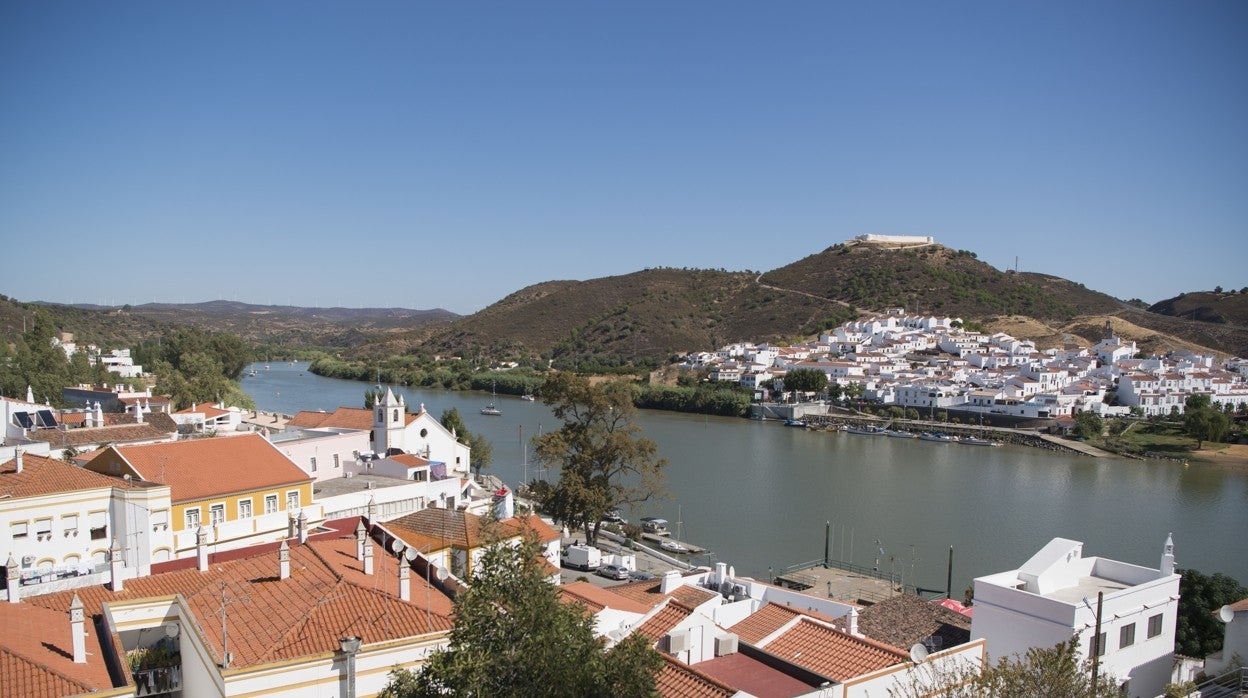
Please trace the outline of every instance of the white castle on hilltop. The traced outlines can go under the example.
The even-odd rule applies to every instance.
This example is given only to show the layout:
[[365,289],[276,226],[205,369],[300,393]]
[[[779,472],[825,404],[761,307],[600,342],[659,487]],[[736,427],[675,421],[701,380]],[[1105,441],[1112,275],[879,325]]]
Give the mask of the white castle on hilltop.
[[891,244],[935,244],[934,236],[912,236],[869,234],[855,236],[854,240],[858,242],[868,243]]

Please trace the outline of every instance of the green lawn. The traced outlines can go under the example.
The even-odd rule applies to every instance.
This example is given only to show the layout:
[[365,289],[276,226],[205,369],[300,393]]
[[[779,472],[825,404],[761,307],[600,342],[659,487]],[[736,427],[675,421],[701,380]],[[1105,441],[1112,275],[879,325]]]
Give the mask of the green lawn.
[[[1182,424],[1162,422],[1135,423],[1119,437],[1105,437],[1097,443],[1108,450],[1139,455],[1148,454],[1155,454],[1178,458],[1199,458],[1195,440],[1183,433]],[[1205,441],[1202,446],[1202,451],[1218,451],[1226,449],[1229,444]]]

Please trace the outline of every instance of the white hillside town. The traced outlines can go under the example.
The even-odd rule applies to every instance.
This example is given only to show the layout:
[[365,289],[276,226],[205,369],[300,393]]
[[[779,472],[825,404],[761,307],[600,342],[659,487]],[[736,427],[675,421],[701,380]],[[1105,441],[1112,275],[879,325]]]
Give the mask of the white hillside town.
[[[680,365],[706,370],[710,381],[729,381],[754,390],[756,397],[763,398],[762,384],[770,379],[782,395],[784,374],[797,368],[823,371],[831,385],[860,387],[863,401],[915,409],[924,417],[939,409],[966,418],[999,417],[1022,421],[1056,420],[1084,410],[1104,416],[1157,416],[1182,413],[1187,397],[1206,394],[1215,408],[1237,410],[1248,404],[1248,364],[1239,358],[1220,362],[1214,357],[1185,351],[1144,358],[1133,342],[1117,337],[1108,326],[1105,338],[1092,347],[1069,344],[1060,348],[1038,349],[1035,342],[999,332],[991,334],[967,331],[960,318],[932,315],[911,315],[897,307],[884,313],[847,322],[815,340],[787,346],[744,342],[725,345],[716,351],[685,354]],[[1116,390],[1118,405],[1107,404],[1106,396]]]

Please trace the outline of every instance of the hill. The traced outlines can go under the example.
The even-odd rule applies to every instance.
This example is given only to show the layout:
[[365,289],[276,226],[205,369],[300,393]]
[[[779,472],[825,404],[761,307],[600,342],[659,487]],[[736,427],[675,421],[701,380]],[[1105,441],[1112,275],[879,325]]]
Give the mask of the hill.
[[1221,292],[1221,290],[1189,292],[1157,303],[1148,308],[1150,312],[1170,316],[1186,318],[1203,322],[1226,325],[1248,326],[1248,287],[1240,291]]
[[60,331],[72,332],[79,344],[92,343],[112,347],[133,346],[144,340],[153,339],[177,326],[192,326],[200,329],[230,333],[249,342],[274,344],[295,347],[352,347],[375,341],[383,334],[395,332],[409,334],[416,328],[447,323],[461,316],[445,310],[414,310],[399,308],[306,308],[291,306],[264,306],[226,301],[185,304],[152,303],[136,306],[112,307],[86,304],[66,305],[40,302],[24,303],[0,295],[0,338],[11,342],[22,330],[24,317],[28,321],[39,308],[46,309],[52,316],[55,327]]

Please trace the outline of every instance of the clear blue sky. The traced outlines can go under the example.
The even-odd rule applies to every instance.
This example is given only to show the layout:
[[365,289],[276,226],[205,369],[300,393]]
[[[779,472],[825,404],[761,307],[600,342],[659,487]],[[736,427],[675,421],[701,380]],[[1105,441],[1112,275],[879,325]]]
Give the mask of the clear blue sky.
[[995,265],[1060,275],[1121,297],[1154,301],[1188,290],[1248,286],[1248,2],[654,2],[16,2],[0,2],[0,291],[17,299],[110,304],[227,299],[266,304],[438,307],[469,314],[532,282],[623,274],[653,265],[770,270],[862,233],[929,235]]

